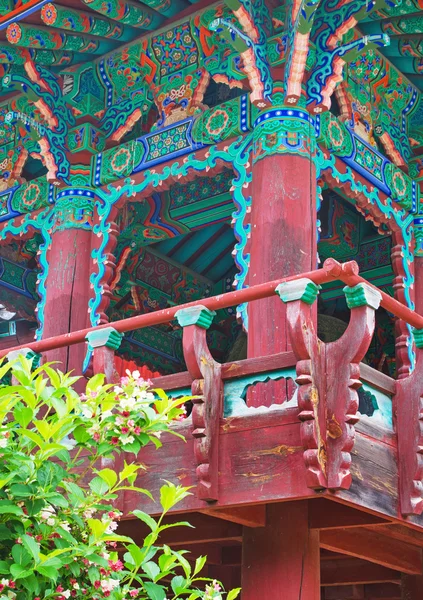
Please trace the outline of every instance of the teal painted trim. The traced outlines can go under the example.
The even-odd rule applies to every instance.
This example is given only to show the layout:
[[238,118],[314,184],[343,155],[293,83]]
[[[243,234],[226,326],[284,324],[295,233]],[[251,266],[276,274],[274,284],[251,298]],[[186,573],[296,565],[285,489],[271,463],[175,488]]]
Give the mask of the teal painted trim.
[[275,381],[282,379],[296,379],[296,367],[289,367],[274,372],[255,375],[244,377],[228,382],[224,383],[224,416],[225,418],[247,414],[251,414],[259,408],[247,407],[245,399],[248,388],[260,382]]
[[371,422],[379,423],[388,430],[393,431],[393,420],[392,399],[389,395],[385,394],[367,383],[362,383],[363,388],[371,393],[375,397],[377,404],[377,408],[371,417],[366,415],[361,415],[361,419]]
[[299,300],[307,304],[312,305],[315,301],[321,287],[317,285],[309,279],[305,278],[295,280],[281,283],[277,287],[275,291],[283,302],[287,303]]
[[423,349],[423,329],[413,329],[413,335],[416,346],[419,349]]
[[207,330],[210,326],[216,313],[215,311],[211,311],[205,307],[200,305],[196,306],[183,309],[176,312],[175,316],[180,326],[184,328],[185,327],[195,325],[199,327]]
[[380,293],[366,283],[360,283],[353,287],[345,286],[343,290],[345,294],[348,308],[352,309],[357,307],[368,306],[376,310],[379,308],[382,297]]
[[103,329],[92,331],[87,334],[86,338],[91,349],[107,346],[105,347],[115,350],[119,349],[123,336],[123,334],[117,331],[112,327],[108,327]]

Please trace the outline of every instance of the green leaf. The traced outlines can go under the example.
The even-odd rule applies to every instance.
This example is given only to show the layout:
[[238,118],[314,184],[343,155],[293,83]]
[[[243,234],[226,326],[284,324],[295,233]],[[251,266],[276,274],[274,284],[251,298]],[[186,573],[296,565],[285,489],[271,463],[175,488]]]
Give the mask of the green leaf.
[[100,496],[101,496],[105,495],[108,491],[109,489],[109,485],[102,478],[97,476],[89,482],[89,486],[94,493]]
[[237,588],[232,590],[228,593],[226,600],[235,600],[239,595],[241,591],[241,588]]
[[40,559],[39,557],[40,549],[40,545],[36,542],[34,538],[26,534],[24,534],[21,539],[22,539],[22,543],[23,545],[29,552],[33,557],[36,563],[38,563]]
[[0,514],[13,514],[18,516],[22,516],[24,514],[21,508],[12,504],[0,504]]
[[91,438],[92,436],[87,432],[87,428],[83,425],[80,425],[73,430],[73,435],[77,443],[83,445],[87,443]]
[[9,569],[10,565],[6,561],[2,560],[0,562],[0,574],[5,574],[9,573]]
[[95,540],[98,540],[105,532],[108,526],[108,524],[98,519],[88,519],[87,522],[90,529]]
[[207,560],[207,556],[201,556],[196,559],[194,570],[194,575],[196,575],[201,572]]
[[147,524],[151,531],[155,531],[158,527],[157,523],[154,518],[151,517],[151,516],[144,512],[140,510],[134,510],[133,513],[135,516],[146,524]]
[[23,406],[21,407],[16,407],[13,414],[16,421],[22,428],[26,428],[32,420],[34,414],[32,409],[28,407]]
[[32,441],[39,447],[42,448],[44,447],[44,442],[42,438],[32,430],[28,430],[26,429],[18,432],[21,436],[29,438]]
[[21,565],[17,564],[12,564],[10,568],[10,573],[13,575],[14,579],[19,579],[24,578],[29,576],[33,574],[33,569],[28,569],[25,567]]
[[93,376],[88,382],[86,388],[87,393],[91,391],[96,391],[101,387],[104,385],[105,377],[105,375],[100,373]]
[[34,420],[34,424],[36,428],[41,435],[44,439],[44,441],[46,441],[51,437],[52,433],[52,428],[48,421],[44,420]]
[[173,591],[175,595],[176,596],[184,591],[186,587],[187,581],[184,577],[180,576],[176,576],[172,578],[171,585]]
[[26,567],[31,561],[31,556],[25,548],[20,544],[15,544],[12,548],[12,556],[15,562],[20,565]]
[[146,591],[150,600],[166,600],[166,595],[165,591],[163,587],[151,582],[145,582],[144,585]]
[[59,575],[59,573],[58,569],[57,569],[52,566],[48,566],[41,565],[37,566],[37,571],[42,575],[54,581],[56,581]]
[[97,475],[104,481],[107,483],[109,489],[113,487],[116,484],[117,480],[117,476],[116,472],[111,469],[105,468],[107,469],[102,469],[101,471],[97,471]]
[[160,573],[160,569],[158,565],[152,561],[150,561],[145,563],[142,567],[143,570],[150,579],[154,581],[156,578]]
[[145,554],[144,553],[138,546],[134,544],[129,544],[128,549],[129,553],[133,560],[135,565],[138,567],[140,566],[144,559]]

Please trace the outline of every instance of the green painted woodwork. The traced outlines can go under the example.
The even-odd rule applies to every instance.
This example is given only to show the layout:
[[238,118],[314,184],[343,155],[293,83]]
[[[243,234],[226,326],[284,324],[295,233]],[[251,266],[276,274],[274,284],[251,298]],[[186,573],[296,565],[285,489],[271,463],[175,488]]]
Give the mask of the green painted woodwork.
[[282,283],[278,285],[275,291],[283,302],[286,303],[300,300],[305,303],[310,305],[314,303],[320,290],[320,287],[310,280],[305,278],[302,278],[291,281]]
[[186,308],[179,311],[175,315],[176,319],[181,327],[185,327],[195,325],[199,327],[204,329],[208,329],[212,323],[213,319],[216,314],[215,311],[211,311],[203,306],[199,305],[191,308]]
[[347,304],[350,309],[363,306],[368,306],[376,310],[379,308],[382,297],[380,293],[366,283],[360,283],[353,287],[349,287],[347,286],[343,288],[346,298]]
[[87,334],[86,338],[89,345],[92,349],[102,347],[106,347],[114,350],[118,350],[121,344],[123,334],[117,331],[112,327],[107,327],[100,330],[92,331]]

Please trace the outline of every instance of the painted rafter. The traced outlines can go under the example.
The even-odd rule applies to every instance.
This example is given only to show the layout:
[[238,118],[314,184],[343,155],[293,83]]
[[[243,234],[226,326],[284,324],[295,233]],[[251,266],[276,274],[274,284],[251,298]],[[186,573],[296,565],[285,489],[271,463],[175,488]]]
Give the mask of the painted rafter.
[[6,31],[6,37],[9,43],[18,47],[33,48],[55,50],[59,49],[92,54],[102,54],[114,48],[115,44],[110,41],[99,40],[94,37],[90,37],[56,31],[52,31],[48,27],[34,26],[21,23],[14,23],[9,25]]
[[34,12],[38,11],[42,6],[48,2],[48,0],[29,0],[29,1],[15,9],[5,14],[0,16],[0,30],[7,28],[11,24],[20,21]]
[[60,51],[40,50],[29,48],[20,48],[9,45],[2,45],[0,48],[0,64],[7,65],[23,65],[29,60],[33,60],[35,63],[47,66],[63,66],[72,64],[81,60],[81,55],[72,52]]
[[109,0],[107,3],[102,0],[82,0],[88,7],[104,16],[124,24],[127,24],[137,28],[152,30],[156,29],[163,22],[164,17],[157,12],[140,3],[131,2],[130,0]]
[[110,39],[118,39],[124,41],[128,41],[134,38],[135,30],[131,30],[112,20],[86,12],[65,7],[49,2],[41,9],[41,18],[46,26],[63,29],[77,33],[85,33]]

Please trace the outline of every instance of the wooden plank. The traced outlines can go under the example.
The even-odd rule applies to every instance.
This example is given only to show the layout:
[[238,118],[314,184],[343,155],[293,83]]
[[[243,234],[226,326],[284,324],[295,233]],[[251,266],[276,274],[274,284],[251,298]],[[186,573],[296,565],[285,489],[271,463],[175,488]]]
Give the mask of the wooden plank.
[[399,585],[391,583],[383,583],[381,584],[357,585],[338,587],[329,587],[324,589],[324,593],[323,600],[401,600],[401,590]]
[[323,561],[321,571],[321,586],[338,586],[364,584],[387,582],[400,582],[401,575],[398,571],[360,559],[348,557],[344,560]]
[[218,509],[209,509],[201,511],[203,514],[207,514],[214,517],[243,525],[249,527],[264,527],[266,523],[266,507],[263,503],[258,505],[246,506]]
[[369,384],[383,392],[386,392],[391,395],[395,394],[395,380],[391,378],[383,373],[374,369],[368,365],[360,362],[360,379],[365,382]]
[[[267,356],[248,359],[222,364],[222,379],[226,381],[246,376],[270,372],[289,367],[295,366],[296,362],[295,356],[293,352],[282,352]],[[190,387],[192,379],[188,372],[182,372],[156,378],[152,380],[153,387],[157,387],[166,390],[173,390],[186,387]]]
[[364,528],[355,528],[351,529],[329,530],[320,532],[320,543],[321,547],[336,552],[340,552],[378,564],[383,566],[410,574],[421,574],[422,570],[422,553],[421,549],[397,540],[392,540],[389,536],[379,533],[379,530],[375,531],[370,531]]
[[[376,529],[380,532],[388,536],[393,539],[399,540],[423,548],[423,532],[411,528],[400,524],[395,523],[391,524],[386,524],[382,527]],[[372,530],[373,528],[372,526],[368,526],[367,529]]]
[[370,513],[358,510],[348,506],[326,499],[314,499],[309,501],[309,524],[311,529],[318,529],[322,530],[355,527],[367,525],[379,526],[380,525],[386,525],[387,521]]

